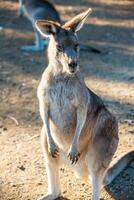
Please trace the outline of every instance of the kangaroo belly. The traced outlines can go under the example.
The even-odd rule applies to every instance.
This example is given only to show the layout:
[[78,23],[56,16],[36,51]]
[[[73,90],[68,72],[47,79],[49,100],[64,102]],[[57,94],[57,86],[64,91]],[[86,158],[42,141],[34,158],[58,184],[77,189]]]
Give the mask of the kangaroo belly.
[[73,107],[72,108],[67,106],[68,105],[64,105],[60,106],[61,102],[57,102],[57,104],[53,103],[51,106],[50,113],[50,125],[51,131],[53,138],[60,148],[65,149],[68,151],[70,145],[74,134],[75,133],[76,121],[76,113]]
[[82,178],[86,180],[88,179],[89,171],[88,172],[88,167],[86,159],[86,157],[85,153],[80,156],[80,158],[76,164],[74,165],[71,164],[70,160],[67,155],[65,151],[60,149],[59,152],[59,153],[61,164],[65,164],[66,165],[70,167],[68,168],[70,168],[74,171],[77,178]]

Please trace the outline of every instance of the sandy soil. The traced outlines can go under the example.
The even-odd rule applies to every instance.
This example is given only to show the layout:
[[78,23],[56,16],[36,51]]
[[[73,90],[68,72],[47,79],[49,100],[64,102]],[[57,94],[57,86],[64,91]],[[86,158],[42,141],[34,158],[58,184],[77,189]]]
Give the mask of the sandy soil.
[[[38,103],[36,95],[36,90],[42,73],[47,64],[46,53],[25,53],[20,51],[19,48],[22,45],[33,43],[33,34],[31,24],[24,18],[20,20],[17,16],[17,11],[18,5],[17,1],[0,0],[0,26],[4,28],[0,30],[0,200],[35,200],[39,197],[47,192],[47,180],[39,138],[41,126],[41,122],[38,110]],[[84,75],[88,86],[96,93],[101,96],[107,106],[116,116],[119,122],[119,128],[120,142],[115,157],[122,153],[134,148],[134,2],[131,0],[111,0],[107,1],[101,0],[97,0],[93,1],[89,0],[68,1],[57,0],[53,1],[62,15],[62,19],[67,20],[79,12],[90,6],[93,10],[92,16],[88,19],[84,29],[80,32],[79,36],[82,42],[89,44],[101,50],[102,54],[96,54],[89,52],[81,52],[80,58],[81,70]],[[102,190],[101,197],[105,200],[134,200],[134,164],[132,163],[110,186]],[[74,173],[66,167],[60,171],[61,181],[63,188],[63,199],[78,200],[86,200],[90,199],[91,193],[91,184],[75,178]]]

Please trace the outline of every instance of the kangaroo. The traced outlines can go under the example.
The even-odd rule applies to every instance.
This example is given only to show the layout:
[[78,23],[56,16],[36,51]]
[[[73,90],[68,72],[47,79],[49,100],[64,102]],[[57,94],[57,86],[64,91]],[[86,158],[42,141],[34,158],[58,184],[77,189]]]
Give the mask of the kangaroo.
[[86,19],[91,12],[90,7],[89,9],[73,18],[73,19],[67,22],[63,25],[53,21],[41,20],[36,21],[36,27],[43,37],[49,36],[50,40],[48,48],[48,55],[49,63],[42,76],[37,92],[39,101],[40,113],[43,122],[43,126],[41,132],[41,143],[44,155],[48,180],[48,194],[39,200],[53,200],[61,196],[61,189],[59,177],[59,168],[64,163],[71,167],[77,174],[79,176],[88,180],[89,178],[89,173],[91,175],[92,191],[92,200],[99,200],[102,186],[109,184],[134,158],[134,150],[131,151],[119,158],[113,165],[109,167],[112,158],[117,148],[119,139],[118,136],[118,125],[114,116],[109,112],[100,98],[87,87],[81,74],[78,61],[79,55],[79,41],[76,33],[82,28]]
[[20,48],[23,51],[40,51],[44,50],[44,46],[48,45],[48,39],[46,38],[43,39],[37,30],[36,31],[35,25],[35,21],[39,19],[51,20],[56,21],[60,23],[60,17],[54,6],[52,4],[45,0],[19,0],[19,15],[20,17],[24,15],[25,16],[27,17],[32,24],[34,30],[35,36],[35,45],[29,46],[24,46]]

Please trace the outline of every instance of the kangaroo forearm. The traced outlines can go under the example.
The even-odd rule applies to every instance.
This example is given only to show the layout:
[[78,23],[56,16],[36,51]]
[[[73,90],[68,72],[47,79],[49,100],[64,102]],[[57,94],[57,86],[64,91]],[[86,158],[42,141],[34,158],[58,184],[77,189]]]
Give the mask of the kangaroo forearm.
[[48,123],[44,122],[43,123],[44,127],[47,137],[47,139],[49,142],[52,141],[52,137]]
[[41,100],[42,98],[40,100],[40,112],[41,118],[43,122],[44,130],[45,128],[45,134],[46,132],[48,142],[50,142],[52,139],[51,133],[49,125],[49,113],[48,104],[44,102]]
[[52,141],[52,137],[49,125],[49,122],[48,117],[49,119],[48,113],[44,113],[42,117],[44,127],[47,137],[48,142],[50,143]]

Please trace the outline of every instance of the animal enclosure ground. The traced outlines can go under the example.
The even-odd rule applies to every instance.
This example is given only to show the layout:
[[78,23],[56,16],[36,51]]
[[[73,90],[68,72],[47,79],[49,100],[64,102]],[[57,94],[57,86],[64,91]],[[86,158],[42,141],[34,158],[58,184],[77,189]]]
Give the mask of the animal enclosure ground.
[[[17,17],[18,2],[14,0],[0,0],[0,26],[4,28],[0,30],[0,200],[35,200],[39,197],[47,192],[47,180],[42,153],[40,147],[40,141],[39,137],[42,123],[39,116],[38,107],[38,103],[36,95],[36,90],[43,70],[47,64],[46,53],[25,53],[20,51],[19,47],[26,44],[31,44],[33,41],[33,34],[31,25],[25,18],[21,19]],[[61,14],[62,19],[67,20],[88,7],[92,7],[93,12],[88,19],[84,29],[80,32],[79,36],[82,42],[88,44],[101,50],[102,54],[97,54],[89,52],[80,52],[80,64],[82,73],[84,74],[87,85],[102,98],[107,106],[117,116],[119,123],[119,130],[120,142],[115,157],[122,153],[134,148],[134,2],[131,0],[111,0],[107,1],[101,0],[83,0],[71,1],[53,0],[58,10]],[[134,200],[134,163],[132,163],[110,186],[102,190],[101,197],[105,200]],[[91,185],[82,180],[76,179],[73,173],[69,168],[65,167],[65,169],[61,169],[60,173],[64,199],[79,200],[88,200],[91,196]]]

